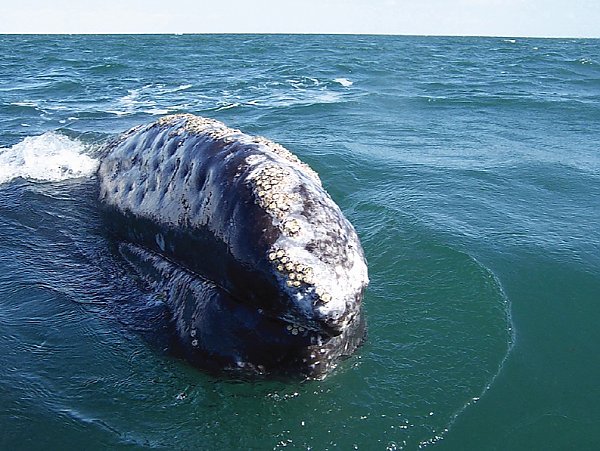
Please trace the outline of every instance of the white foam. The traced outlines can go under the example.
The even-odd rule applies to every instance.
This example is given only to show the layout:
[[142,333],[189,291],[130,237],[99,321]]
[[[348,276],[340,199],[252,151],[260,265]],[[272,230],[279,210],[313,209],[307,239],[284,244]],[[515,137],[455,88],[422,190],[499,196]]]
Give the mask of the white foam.
[[338,83],[345,87],[348,87],[353,85],[353,82],[345,78],[337,78],[333,80],[333,81]]
[[190,88],[194,86],[191,84],[183,84],[173,89],[167,90],[164,91],[168,93],[173,92],[177,92],[189,89]]
[[120,116],[131,115],[140,112],[153,115],[164,115],[176,110],[180,107],[162,106],[163,101],[159,101],[160,99],[164,100],[165,95],[187,90],[194,86],[191,84],[182,84],[175,87],[168,87],[163,84],[148,84],[135,89],[129,89],[128,94],[117,99],[111,104],[111,109],[105,110],[106,112]]
[[36,107],[40,106],[35,102],[31,101],[21,101],[17,102],[11,102],[10,105],[24,107]]
[[240,106],[240,103],[234,102],[235,103],[230,103],[224,104],[218,107],[215,111],[220,111],[238,107]]
[[97,168],[99,161],[86,154],[86,147],[80,142],[54,132],[48,132],[39,136],[29,137],[9,148],[0,148],[0,183],[5,183],[19,177],[30,180],[51,181],[57,181],[88,176],[94,173]]
[[161,108],[153,108],[145,110],[144,109],[144,113],[145,113],[153,115],[165,115],[170,113],[170,111],[169,109]]
[[122,97],[118,99],[119,105],[125,109],[123,110],[118,110],[114,111],[115,114],[120,115],[133,114],[138,104],[142,103],[139,99],[141,89],[133,89],[128,91],[128,95]]

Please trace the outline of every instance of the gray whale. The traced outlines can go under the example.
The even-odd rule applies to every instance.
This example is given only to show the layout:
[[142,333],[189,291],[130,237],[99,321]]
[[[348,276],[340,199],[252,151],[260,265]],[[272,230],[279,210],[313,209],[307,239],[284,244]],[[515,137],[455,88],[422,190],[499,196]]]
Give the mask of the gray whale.
[[208,369],[223,369],[257,374],[298,373],[311,377],[326,374],[341,357],[351,355],[365,338],[365,324],[362,312],[363,293],[368,283],[367,267],[361,244],[353,227],[323,188],[317,174],[285,148],[261,137],[250,136],[214,120],[187,114],[164,117],[153,123],[131,129],[106,145],[105,154],[98,170],[99,198],[110,235],[117,242],[120,254],[141,277],[162,293],[171,310],[175,332],[185,357],[196,366]]

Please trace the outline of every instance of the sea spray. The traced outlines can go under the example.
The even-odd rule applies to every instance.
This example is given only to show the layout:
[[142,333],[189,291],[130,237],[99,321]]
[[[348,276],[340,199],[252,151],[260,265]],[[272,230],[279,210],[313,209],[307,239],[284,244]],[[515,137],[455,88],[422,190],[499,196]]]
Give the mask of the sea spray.
[[86,154],[86,146],[81,142],[55,132],[47,132],[38,136],[28,137],[9,148],[0,148],[0,183],[5,183],[19,177],[30,180],[47,181],[57,181],[88,176],[94,173],[98,165],[98,161]]

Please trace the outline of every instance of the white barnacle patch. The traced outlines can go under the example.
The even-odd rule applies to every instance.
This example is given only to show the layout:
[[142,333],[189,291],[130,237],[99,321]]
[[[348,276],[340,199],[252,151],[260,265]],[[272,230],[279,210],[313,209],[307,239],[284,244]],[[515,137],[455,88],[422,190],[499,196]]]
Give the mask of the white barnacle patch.
[[332,299],[332,297],[323,287],[319,286],[317,286],[315,290],[315,293],[317,297],[318,301],[319,301],[325,304],[329,303]]
[[320,300],[325,303],[327,303],[331,301],[332,299],[331,295],[328,293],[324,293],[322,294],[324,295],[320,296]]
[[198,345],[198,341],[197,339],[193,339],[191,343],[193,347],[197,347]]
[[300,160],[297,156],[281,145],[260,136],[252,137],[252,142],[259,145],[262,149],[273,153],[295,166],[310,177],[320,186],[321,182],[317,173],[309,166]]
[[292,219],[286,220],[283,224],[283,233],[291,237],[297,236],[300,231],[301,228],[300,223],[297,219],[293,218]]
[[303,310],[313,310],[324,316],[334,319],[342,317],[348,307],[354,288],[351,284],[356,282],[345,278],[346,274],[339,274],[334,266],[328,265],[297,242],[295,238],[286,237],[283,235],[269,251],[266,256],[268,261],[280,276],[284,285],[294,293],[295,303]]
[[222,140],[226,142],[233,142],[235,137],[242,134],[239,130],[233,129],[219,121],[212,119],[196,116],[192,114],[176,114],[162,117],[156,122],[160,126],[172,126],[181,123],[180,127],[177,131],[178,134],[185,132],[198,135],[204,135],[216,140]]
[[250,167],[258,166],[258,165],[266,160],[266,158],[264,155],[256,154],[252,154],[248,156],[247,156],[245,160],[247,165]]
[[268,253],[268,258],[277,270],[286,280],[286,284],[288,287],[295,288],[307,287],[313,282],[313,270],[309,265],[294,262],[291,257],[287,255],[283,249],[277,249]]
[[[362,290],[368,281],[366,266],[357,237],[352,233],[352,227],[344,218],[342,213],[320,186],[315,185],[305,174],[299,174],[287,167],[291,175],[282,179],[286,190],[291,190],[298,198],[297,202],[290,203],[290,209],[283,214],[273,215],[273,224],[282,232],[268,251],[266,257],[276,271],[281,274],[284,286],[300,294],[302,298],[297,303],[301,308],[313,310],[320,316],[336,320],[343,317],[348,309],[352,308],[356,294]],[[280,187],[276,184],[260,181],[255,198],[261,198],[268,192]],[[257,176],[261,174],[258,170],[253,174]]]
[[249,180],[254,192],[256,203],[260,206],[275,219],[277,223],[281,223],[292,209],[292,205],[299,203],[299,198],[292,190],[293,185],[290,181],[290,172],[281,166],[273,163],[261,164],[260,166],[249,175]]

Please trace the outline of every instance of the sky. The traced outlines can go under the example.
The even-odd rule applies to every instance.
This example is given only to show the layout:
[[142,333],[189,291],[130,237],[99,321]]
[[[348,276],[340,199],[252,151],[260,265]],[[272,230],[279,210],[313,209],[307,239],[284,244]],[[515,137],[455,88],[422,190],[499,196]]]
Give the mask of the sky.
[[0,0],[0,33],[352,33],[412,35],[449,35],[559,37],[600,37],[600,0],[306,0]]

